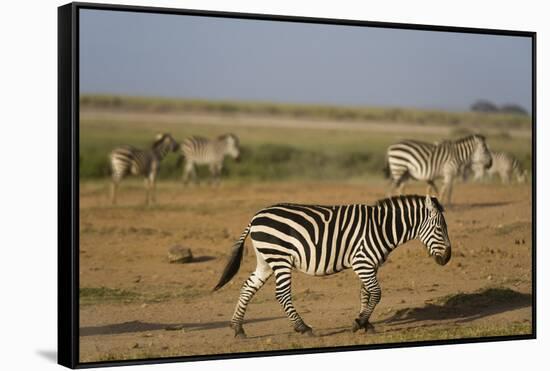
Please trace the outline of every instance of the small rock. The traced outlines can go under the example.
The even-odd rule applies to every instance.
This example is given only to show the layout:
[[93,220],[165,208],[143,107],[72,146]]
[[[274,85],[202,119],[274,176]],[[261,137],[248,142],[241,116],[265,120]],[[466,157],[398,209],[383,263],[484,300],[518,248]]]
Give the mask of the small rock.
[[181,245],[175,245],[171,247],[170,246],[168,253],[168,258],[171,264],[172,263],[187,263],[192,261],[193,257],[191,250],[192,249],[182,247]]
[[492,280],[493,279],[492,275],[488,275],[487,278],[487,280]]
[[168,331],[178,331],[185,332],[184,326],[180,324],[181,325],[172,325],[165,327],[165,330]]
[[147,333],[142,336],[144,337],[151,337],[154,335],[151,333]]
[[135,283],[139,283],[140,282],[142,277],[141,276],[137,276],[134,280],[133,282]]
[[135,343],[132,348],[135,349],[139,348],[141,346],[137,343]]

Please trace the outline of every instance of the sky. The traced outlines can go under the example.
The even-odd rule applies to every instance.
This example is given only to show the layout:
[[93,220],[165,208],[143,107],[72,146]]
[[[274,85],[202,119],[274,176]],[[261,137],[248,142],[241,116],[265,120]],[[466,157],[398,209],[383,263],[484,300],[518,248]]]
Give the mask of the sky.
[[477,99],[487,99],[499,105],[510,103],[518,104],[531,110],[531,39],[526,37],[472,34],[365,27],[248,20],[84,9],[80,14],[80,89],[82,94],[90,93],[223,100],[269,101],[285,103],[312,103],[316,104],[408,107],[457,111],[466,110]]

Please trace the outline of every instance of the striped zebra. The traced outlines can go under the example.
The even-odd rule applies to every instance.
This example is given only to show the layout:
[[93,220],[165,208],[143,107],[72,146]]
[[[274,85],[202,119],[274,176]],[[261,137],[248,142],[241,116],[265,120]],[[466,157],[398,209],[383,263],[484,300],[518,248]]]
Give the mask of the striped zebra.
[[412,239],[419,239],[438,264],[444,265],[451,259],[451,246],[442,207],[436,198],[425,196],[407,195],[380,200],[373,206],[366,205],[322,206],[291,204],[278,204],[258,211],[233,247],[230,258],[217,285],[213,290],[218,290],[234,277],[240,266],[246,237],[250,234],[257,259],[256,269],[244,283],[230,325],[237,337],[244,337],[243,320],[248,303],[271,275],[275,274],[276,296],[297,332],[312,334],[312,330],[302,319],[295,309],[291,299],[291,272],[293,268],[312,276],[326,276],[352,267],[362,283],[361,294],[361,308],[358,316],[353,323],[352,331],[374,329],[368,320],[381,298],[381,291],[376,275],[379,267],[396,247]]
[[520,163],[513,155],[503,152],[495,152],[491,151],[491,155],[493,160],[491,167],[487,169],[476,164],[472,164],[470,167],[466,168],[464,176],[465,180],[468,179],[471,174],[473,174],[473,180],[478,181],[487,176],[491,178],[498,173],[502,183],[508,184],[514,176],[518,183],[524,183],[527,179],[527,170],[524,169]]
[[239,162],[240,154],[239,140],[237,136],[233,134],[224,134],[213,140],[208,139],[203,137],[195,136],[185,139],[180,146],[182,159],[186,159],[183,168],[183,172],[182,181],[187,184],[191,176],[196,183],[197,182],[196,165],[208,165],[213,181],[219,183],[225,157],[229,156]]
[[[392,145],[388,148],[386,157],[387,165],[392,182],[391,194],[397,189],[398,193],[402,193],[404,185],[408,179],[413,179],[428,182],[428,194],[433,190],[443,202],[450,203],[453,183],[454,178],[461,175],[465,167],[475,163],[488,169],[492,164],[492,158],[484,137],[480,135],[471,135],[454,141],[447,140],[434,144],[420,141],[410,140],[403,141]],[[436,186],[434,180],[443,177],[443,185],[440,193]]]
[[116,205],[117,197],[117,191],[120,181],[127,175],[144,176],[146,193],[145,203],[156,202],[155,187],[156,189],[156,179],[159,169],[161,160],[170,152],[175,152],[180,148],[178,144],[170,134],[158,134],[153,144],[151,149],[147,150],[138,149],[131,146],[120,146],[111,151],[109,157],[111,168],[111,176],[112,180],[111,187],[111,202]]

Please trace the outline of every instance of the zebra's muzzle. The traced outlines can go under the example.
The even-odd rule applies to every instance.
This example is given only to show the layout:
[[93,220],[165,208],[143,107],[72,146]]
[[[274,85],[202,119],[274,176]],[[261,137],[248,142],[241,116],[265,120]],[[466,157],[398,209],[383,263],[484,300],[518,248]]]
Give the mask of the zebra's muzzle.
[[493,162],[491,157],[485,165],[485,169],[488,169],[492,167],[492,164]]
[[446,265],[450,260],[451,258],[451,247],[450,244],[446,250],[444,255],[438,255],[440,254],[435,255],[435,259],[436,263],[442,266]]

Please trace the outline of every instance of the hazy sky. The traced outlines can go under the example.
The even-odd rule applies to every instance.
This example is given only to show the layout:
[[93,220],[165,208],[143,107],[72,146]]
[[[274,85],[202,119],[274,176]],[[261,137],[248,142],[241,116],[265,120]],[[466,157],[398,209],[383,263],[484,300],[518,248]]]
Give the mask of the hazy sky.
[[531,110],[531,39],[524,37],[500,36],[295,23],[93,10],[81,10],[80,27],[80,79],[81,93],[113,93],[117,94],[192,98],[338,104],[338,105],[401,106],[458,110],[467,110],[472,102],[483,97],[498,104],[517,103]]

